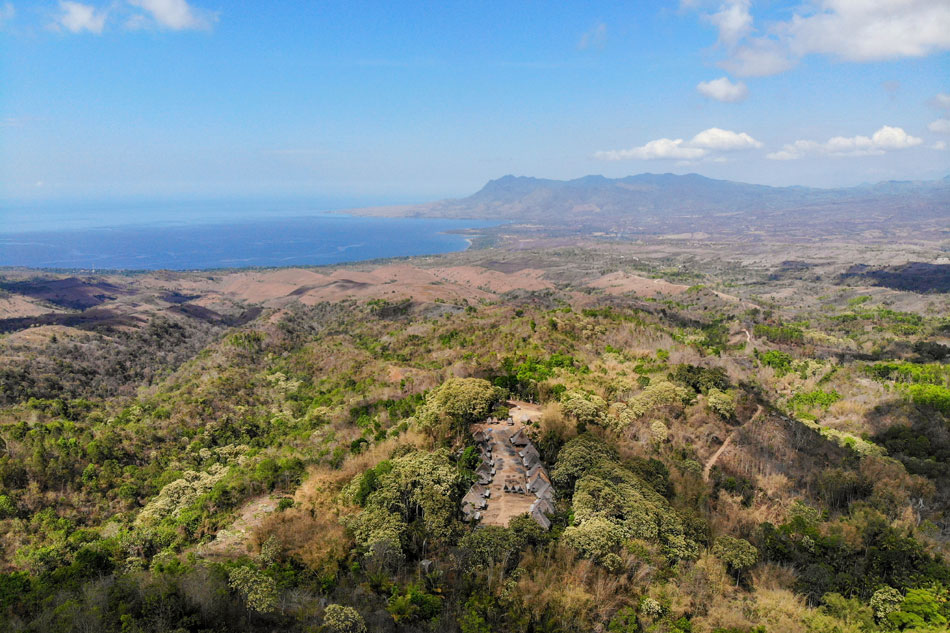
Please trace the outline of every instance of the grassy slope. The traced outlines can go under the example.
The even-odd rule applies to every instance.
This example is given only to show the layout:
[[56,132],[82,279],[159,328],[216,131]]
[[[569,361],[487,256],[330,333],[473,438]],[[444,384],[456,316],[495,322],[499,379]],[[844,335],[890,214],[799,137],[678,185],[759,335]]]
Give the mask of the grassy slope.
[[[227,331],[161,381],[138,394],[31,400],[27,391],[0,412],[4,452],[0,460],[0,540],[4,570],[0,595],[8,626],[70,630],[79,626],[157,630],[303,629],[320,624],[325,600],[356,606],[373,629],[588,630],[613,622],[614,630],[695,630],[763,625],[772,630],[830,630],[829,619],[858,621],[851,630],[876,630],[865,616],[877,584],[889,583],[904,591],[946,578],[946,569],[928,562],[925,551],[942,552],[948,486],[939,462],[947,443],[939,379],[867,369],[881,360],[925,361],[914,344],[947,336],[940,315],[895,313],[876,299],[798,307],[787,315],[778,303],[753,310],[698,287],[680,296],[650,301],[562,291],[527,293],[448,311],[440,304],[387,305],[375,302],[297,308]],[[558,450],[584,429],[616,449],[620,466],[664,496],[698,549],[682,561],[671,557],[658,540],[635,538],[606,553],[568,547],[559,536],[573,519],[570,490],[563,490],[551,536],[514,534],[515,551],[499,559],[499,542],[477,543],[454,518],[444,539],[427,539],[424,517],[395,558],[370,553],[343,524],[366,510],[340,496],[341,489],[374,465],[412,450],[428,452],[455,440],[413,421],[425,394],[453,375],[488,378],[547,405],[536,439],[555,468]],[[289,498],[248,539],[248,560],[192,558],[243,506],[264,494]],[[684,400],[651,400],[641,415],[623,413],[682,364],[722,369],[732,410],[714,410],[707,385],[694,381]],[[723,567],[729,556],[715,545],[723,535],[747,539],[759,550],[755,566]],[[232,577],[236,564],[269,579],[255,584],[274,591],[257,600]],[[577,418],[577,397],[593,402],[594,417]],[[703,467],[728,437],[730,442],[703,479]],[[419,558],[434,560],[434,574],[419,574]],[[936,388],[930,399],[910,388],[915,384]],[[56,343],[38,353],[39,358],[56,358]],[[838,592],[856,603],[824,596]]]

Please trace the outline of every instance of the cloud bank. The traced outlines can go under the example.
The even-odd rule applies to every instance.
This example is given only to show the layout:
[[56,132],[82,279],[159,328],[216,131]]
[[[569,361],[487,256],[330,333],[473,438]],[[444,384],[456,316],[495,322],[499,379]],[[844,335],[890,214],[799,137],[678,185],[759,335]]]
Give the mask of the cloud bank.
[[843,61],[866,62],[925,56],[950,49],[950,3],[945,0],[820,0],[802,3],[794,9],[790,18],[772,23],[763,30],[756,30],[749,0],[726,0],[717,11],[703,16],[718,29],[718,44],[726,55],[719,65],[739,77],[776,75],[795,66],[801,58],[814,54],[828,55]]
[[[124,16],[124,25],[126,29],[135,30],[146,28],[157,28],[176,31],[187,30],[209,30],[217,19],[216,13],[193,7],[185,0],[129,0],[124,4],[114,2],[102,8],[72,0],[59,0],[59,10],[50,26],[55,30],[63,30],[73,33],[86,32],[101,35],[113,16],[121,20]],[[12,5],[7,4],[10,8],[12,16]]]
[[760,148],[762,144],[745,132],[740,133],[713,127],[699,133],[690,140],[661,138],[649,142],[641,146],[628,149],[597,151],[594,158],[611,161],[628,160],[632,159],[641,160],[663,159],[694,160],[708,157],[715,152],[724,152]]
[[823,143],[810,140],[798,140],[792,143],[784,145],[781,150],[767,154],[766,157],[772,160],[795,160],[803,158],[808,155],[819,154],[834,156],[859,156],[880,155],[889,151],[905,149],[923,144],[923,139],[909,135],[901,127],[893,127],[884,125],[871,136],[860,136],[848,137],[836,136]]

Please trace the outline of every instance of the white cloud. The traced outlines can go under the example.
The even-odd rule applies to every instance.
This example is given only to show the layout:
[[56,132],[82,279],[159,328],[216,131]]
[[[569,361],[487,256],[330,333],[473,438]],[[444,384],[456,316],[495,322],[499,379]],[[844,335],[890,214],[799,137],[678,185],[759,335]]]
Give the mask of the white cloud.
[[719,29],[719,43],[729,47],[733,46],[742,38],[751,32],[753,25],[753,18],[749,12],[750,0],[728,0],[720,6],[719,11],[708,16],[707,19]]
[[704,149],[687,147],[682,139],[675,139],[661,138],[647,143],[643,146],[622,150],[597,151],[594,156],[599,159],[613,161],[631,159],[649,160],[654,159],[694,159],[702,157],[708,152]]
[[589,30],[582,34],[577,46],[578,50],[586,50],[590,48],[602,49],[606,43],[607,35],[607,25],[602,22],[598,22]]
[[628,149],[600,151],[595,153],[595,158],[613,161],[632,159],[646,160],[661,159],[694,160],[706,157],[712,152],[733,151],[762,147],[761,143],[746,133],[738,133],[718,128],[710,128],[699,133],[690,140],[663,138],[651,141],[641,146]]
[[939,93],[934,97],[934,101],[938,107],[948,109],[950,109],[950,94],[946,93]]
[[777,27],[787,37],[791,51],[798,56],[814,53],[831,54],[848,61],[870,61],[924,56],[938,51],[950,49],[950,4],[945,0],[822,0],[817,10],[802,9],[788,22]]
[[67,0],[60,0],[59,7],[62,12],[56,19],[53,27],[64,28],[73,33],[85,31],[97,34],[101,34],[104,28],[108,10],[98,10],[93,6]]
[[767,158],[774,160],[793,160],[802,158],[808,154],[818,153],[833,156],[857,156],[880,155],[892,150],[904,149],[917,146],[924,142],[921,138],[908,135],[901,127],[883,126],[870,137],[860,135],[852,137],[835,136],[824,143],[806,140],[799,140],[784,146],[781,150],[767,154]]
[[718,65],[737,76],[764,76],[777,74],[793,68],[801,58],[813,54],[830,55],[845,61],[862,62],[925,56],[950,49],[950,3],[946,0],[823,0],[803,1],[794,9],[791,19],[775,22],[760,31],[756,31],[749,3],[743,0],[727,0],[716,13],[708,14],[704,18],[717,26],[719,33],[718,43],[725,50],[725,58]]
[[904,149],[918,145],[924,142],[920,138],[909,135],[900,127],[883,126],[872,135],[872,142],[878,147],[885,149]]
[[936,142],[932,145],[932,149],[942,151],[947,149],[947,144],[945,141],[941,140]]
[[745,132],[739,133],[714,127],[698,133],[690,142],[689,146],[711,150],[726,151],[732,151],[757,148],[762,147],[762,143],[758,141]]
[[808,153],[818,150],[821,146],[817,142],[804,140],[798,140],[793,143],[785,145],[781,150],[767,154],[766,157],[773,160],[793,160],[801,158]]
[[946,134],[950,134],[950,119],[942,118],[934,121],[929,124],[928,129],[933,132],[938,133]]
[[696,87],[698,92],[709,98],[724,102],[735,102],[743,100],[748,96],[748,89],[744,82],[733,83],[726,77],[722,77],[717,79],[706,82],[700,82]]
[[[147,11],[160,27],[174,30],[197,29],[209,29],[217,18],[214,13],[192,7],[186,0],[128,0],[130,4]],[[141,28],[142,24],[133,18],[127,25],[131,28]]]

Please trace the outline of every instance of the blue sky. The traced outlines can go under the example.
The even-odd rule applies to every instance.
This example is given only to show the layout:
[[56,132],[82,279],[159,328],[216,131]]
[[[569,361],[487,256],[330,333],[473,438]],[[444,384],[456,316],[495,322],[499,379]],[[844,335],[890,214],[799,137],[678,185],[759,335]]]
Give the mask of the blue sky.
[[596,173],[614,177],[647,171],[688,173],[766,184],[832,186],[890,179],[932,179],[950,174],[950,8],[948,0],[818,0],[814,3],[726,1],[607,3],[496,2],[438,3],[169,0],[0,1],[0,196],[10,199],[90,199],[161,196],[362,196],[397,202],[466,195],[504,173],[566,179]]

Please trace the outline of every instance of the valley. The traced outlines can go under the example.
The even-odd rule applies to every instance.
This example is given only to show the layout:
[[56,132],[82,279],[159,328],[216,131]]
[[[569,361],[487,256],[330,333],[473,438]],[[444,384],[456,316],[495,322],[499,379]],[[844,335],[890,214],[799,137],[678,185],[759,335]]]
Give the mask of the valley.
[[[0,351],[0,568],[0,601],[9,631],[41,627],[51,612],[69,627],[82,622],[110,628],[119,608],[151,631],[188,619],[210,630],[307,629],[327,603],[354,608],[372,631],[509,630],[517,621],[537,630],[771,631],[882,631],[895,618],[873,611],[883,587],[939,603],[950,578],[946,563],[950,480],[946,471],[950,297],[939,287],[893,283],[907,261],[924,262],[939,281],[946,242],[895,244],[838,239],[835,248],[770,241],[742,244],[693,235],[631,242],[592,236],[535,235],[510,226],[493,241],[461,253],[313,268],[143,273],[3,270]],[[530,480],[521,453],[528,444],[544,472]],[[473,434],[488,429],[500,434],[487,455]],[[533,490],[515,490],[532,482],[554,491],[541,505]]]

